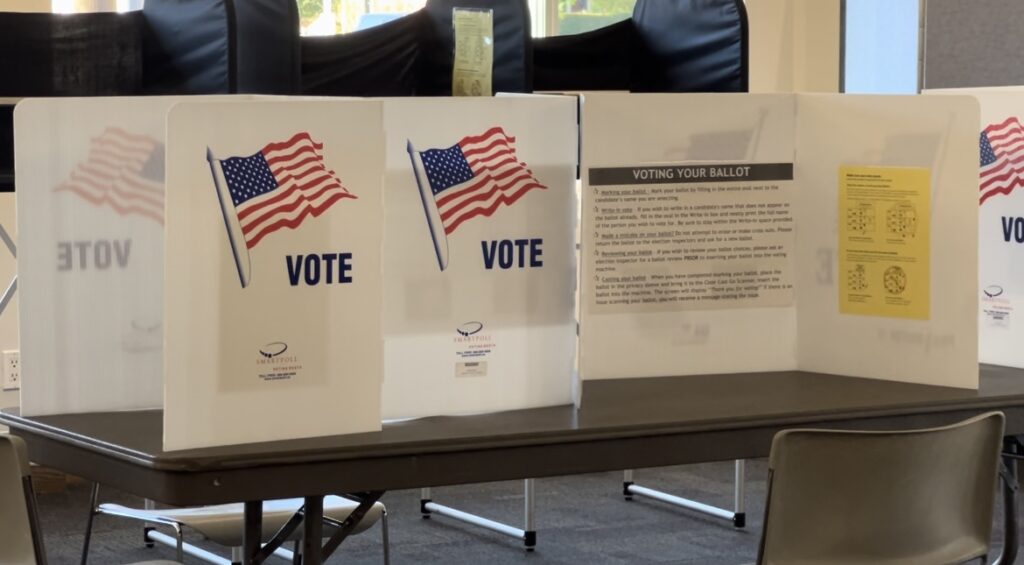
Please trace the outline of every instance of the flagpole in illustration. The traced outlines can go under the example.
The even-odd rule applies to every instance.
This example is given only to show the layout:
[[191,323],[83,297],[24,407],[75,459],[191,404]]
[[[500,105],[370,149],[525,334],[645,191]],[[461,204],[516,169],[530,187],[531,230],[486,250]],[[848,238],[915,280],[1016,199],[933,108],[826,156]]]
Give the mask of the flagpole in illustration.
[[211,170],[229,241],[242,287],[247,287],[251,277],[251,268],[249,252],[235,209],[223,172],[220,161],[214,157],[212,151],[208,146],[207,157]]
[[422,167],[417,158],[417,154],[410,140],[407,140],[407,147],[424,210],[441,272],[445,270],[449,261],[447,236],[437,206],[435,198],[430,188],[426,175],[422,173]]

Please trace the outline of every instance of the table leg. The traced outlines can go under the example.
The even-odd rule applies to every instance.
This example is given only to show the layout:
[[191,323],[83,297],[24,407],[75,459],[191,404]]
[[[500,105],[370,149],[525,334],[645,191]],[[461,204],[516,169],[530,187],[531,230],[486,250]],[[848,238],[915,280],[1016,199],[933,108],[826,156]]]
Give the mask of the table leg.
[[303,565],[322,565],[323,559],[322,545],[323,541],[323,496],[309,496],[305,498],[305,514],[303,524]]
[[261,547],[262,529],[262,501],[245,501],[244,506],[243,553],[243,565],[259,565],[262,561],[258,555]]
[[1004,544],[1001,555],[993,561],[993,565],[1009,565],[1016,562],[1019,546],[1018,521],[1017,517],[1018,509],[1018,486],[1017,459],[1021,457],[1021,445],[1016,437],[1005,437],[1003,451],[1004,455],[1003,460],[1004,469],[1002,482],[1003,494],[1004,528]]

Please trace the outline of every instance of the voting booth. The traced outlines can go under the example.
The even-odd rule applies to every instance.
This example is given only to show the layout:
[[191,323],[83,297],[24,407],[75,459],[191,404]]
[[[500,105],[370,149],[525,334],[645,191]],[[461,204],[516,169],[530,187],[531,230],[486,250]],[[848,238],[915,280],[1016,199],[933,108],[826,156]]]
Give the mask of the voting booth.
[[32,415],[164,408],[164,447],[170,450],[380,430],[381,419],[476,413],[572,403],[576,324],[574,314],[577,121],[576,101],[562,97],[372,100],[247,97],[164,97],[153,98],[26,100],[16,110],[23,303],[21,326],[26,383],[22,390],[22,414]]
[[384,297],[385,373],[383,389],[383,414],[386,419],[476,413],[572,403],[573,371],[576,331],[573,298],[576,268],[574,241],[577,201],[575,191],[577,125],[575,100],[564,97],[523,97],[464,99],[393,99],[384,101],[384,127],[388,138],[384,182]]
[[380,430],[379,393],[383,362],[380,323],[381,180],[384,142],[379,101],[260,101],[253,99],[98,98],[23,101],[15,111],[21,250],[21,343],[26,381],[21,393],[23,415],[164,408],[164,449],[170,450]]
[[1024,125],[1020,122],[1024,112],[1024,87],[995,87],[934,90],[925,93],[930,94],[974,96],[980,106],[980,130],[977,137],[979,174],[976,198],[979,216],[979,358],[980,362],[1024,368],[1024,356],[1021,349],[1024,332],[1015,309],[1024,299],[1024,200],[1022,168],[1019,162],[1024,141]]
[[582,202],[580,375],[588,379],[796,370],[966,388],[977,388],[977,217],[976,213],[978,104],[969,98],[796,95],[646,95],[586,94],[582,114]]

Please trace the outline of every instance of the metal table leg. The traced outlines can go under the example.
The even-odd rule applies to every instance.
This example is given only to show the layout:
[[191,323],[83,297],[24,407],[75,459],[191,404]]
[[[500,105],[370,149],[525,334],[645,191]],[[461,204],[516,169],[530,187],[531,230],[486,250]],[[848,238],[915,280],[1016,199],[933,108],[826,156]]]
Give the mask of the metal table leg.
[[322,549],[323,537],[323,496],[310,496],[305,498],[305,515],[303,526],[302,561],[304,565],[321,565],[323,561]]
[[1009,565],[1016,562],[1019,546],[1019,538],[1017,518],[1018,506],[1018,484],[1017,459],[1024,457],[1024,451],[1016,437],[1005,437],[1003,447],[1002,492],[1003,496],[1004,528],[1004,543],[1001,555],[993,561],[993,565]]
[[431,515],[436,514],[490,530],[523,541],[526,551],[534,551],[537,541],[537,534],[535,524],[535,479],[524,479],[524,528],[522,529],[437,503],[432,500],[430,487],[421,489],[421,516],[425,519],[430,519]]
[[243,553],[243,565],[259,565],[262,560],[260,560],[258,554],[261,548],[262,526],[262,501],[245,501],[244,506]]
[[625,500],[632,501],[636,495],[660,501],[675,506],[695,511],[718,518],[731,521],[735,528],[745,528],[745,460],[735,460],[734,508],[730,510],[673,495],[654,489],[635,484],[633,470],[624,470],[623,493]]

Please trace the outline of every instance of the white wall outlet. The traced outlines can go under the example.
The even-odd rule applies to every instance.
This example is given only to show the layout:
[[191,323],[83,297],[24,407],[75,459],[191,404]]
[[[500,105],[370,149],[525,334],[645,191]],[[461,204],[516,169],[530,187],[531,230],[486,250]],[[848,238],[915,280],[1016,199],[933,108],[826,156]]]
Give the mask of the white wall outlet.
[[5,350],[2,352],[3,356],[3,390],[14,390],[19,389],[21,384],[20,369],[20,355],[19,350]]

